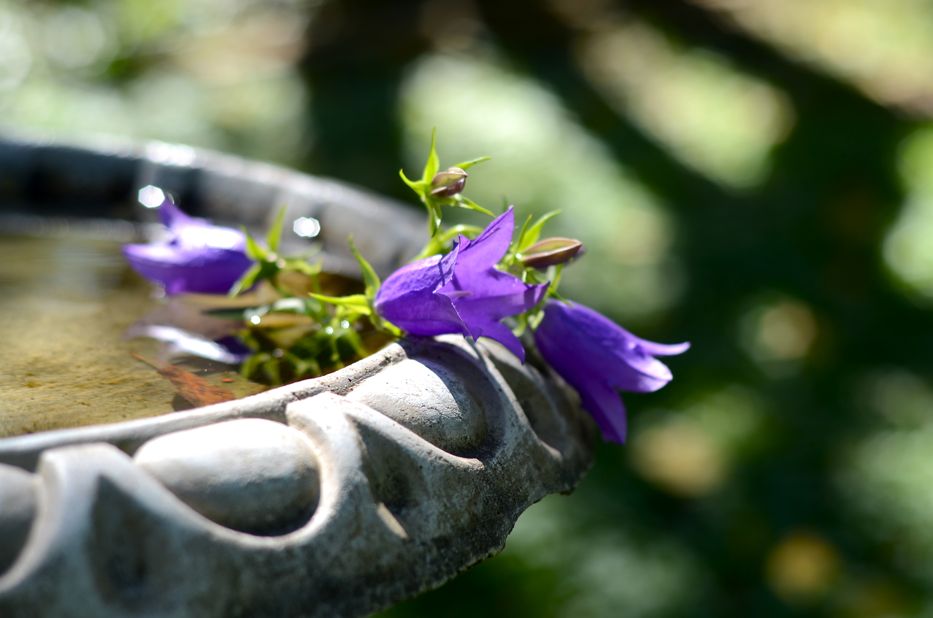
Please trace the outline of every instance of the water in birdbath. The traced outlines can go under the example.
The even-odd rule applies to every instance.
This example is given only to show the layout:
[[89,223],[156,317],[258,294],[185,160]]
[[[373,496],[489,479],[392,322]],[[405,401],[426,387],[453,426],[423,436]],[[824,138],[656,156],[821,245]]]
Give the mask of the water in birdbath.
[[[0,234],[0,420],[0,437],[151,416],[223,399],[230,399],[257,392],[265,388],[241,377],[232,365],[189,357],[184,360],[166,357],[166,345],[149,338],[132,338],[133,333],[160,322],[168,311],[175,321],[201,320],[200,328],[225,329],[223,322],[203,322],[188,300],[169,304],[153,296],[153,288],[127,266],[121,254],[122,242],[107,234],[68,233],[46,236]],[[185,390],[202,389],[193,396]]]

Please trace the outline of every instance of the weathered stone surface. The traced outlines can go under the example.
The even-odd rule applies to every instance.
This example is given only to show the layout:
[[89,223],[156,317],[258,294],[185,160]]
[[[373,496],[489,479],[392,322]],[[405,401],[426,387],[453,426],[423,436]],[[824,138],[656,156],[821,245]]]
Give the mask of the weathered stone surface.
[[307,438],[285,425],[263,419],[241,419],[164,435],[144,444],[134,457],[136,463],[187,504],[204,516],[222,525],[238,530],[264,534],[279,533],[296,528],[309,517],[316,505],[319,491],[316,459]]
[[33,476],[17,468],[0,464],[0,574],[4,571],[14,560],[22,548],[36,513],[36,497],[37,483]]
[[[363,403],[389,417],[423,438],[453,453],[467,452],[481,444],[487,434],[485,403],[482,399],[471,397],[467,380],[462,380],[442,364],[421,359],[409,359],[390,367],[363,381],[346,395],[348,399]],[[473,378],[485,382],[479,371]]]
[[[226,405],[235,419],[237,401],[226,404],[200,428],[170,431],[143,444],[132,459],[88,430],[86,445],[45,446],[35,474],[14,473],[41,487],[43,508],[34,517],[32,533],[9,570],[0,577],[0,616],[118,616],[152,614],[163,616],[359,616],[436,585],[500,549],[520,512],[548,493],[570,491],[590,463],[593,428],[531,365],[507,365],[455,336],[390,346],[362,363],[325,378],[330,386],[344,385],[348,396],[326,391],[287,403],[284,424],[256,418],[214,422]],[[415,402],[433,422],[401,424],[415,413],[404,397],[378,397],[379,411],[360,401],[373,385],[410,394],[419,381],[429,384]],[[550,444],[541,440],[529,419],[546,415],[565,432]],[[427,366],[442,362],[444,376],[426,379]],[[461,447],[469,443],[469,452],[453,453],[435,440]],[[0,511],[0,525],[10,527],[11,513]],[[495,366],[507,367],[513,378],[507,382]],[[388,408],[389,402],[399,402],[403,413]],[[456,422],[466,422],[466,430],[455,431]],[[459,420],[475,415],[485,422]],[[298,506],[311,506],[297,517]]]

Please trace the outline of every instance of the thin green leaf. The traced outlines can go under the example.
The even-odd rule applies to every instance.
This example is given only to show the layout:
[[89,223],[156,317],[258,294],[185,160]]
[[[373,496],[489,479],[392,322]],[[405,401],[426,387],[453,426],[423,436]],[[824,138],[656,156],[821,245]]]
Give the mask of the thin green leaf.
[[529,214],[525,219],[518,235],[517,239],[514,244],[515,252],[518,252],[519,247],[525,246],[529,246],[534,243],[526,244],[525,241],[525,237],[527,233],[533,217]]
[[299,359],[295,364],[296,371],[299,375],[306,376],[316,376],[321,375],[322,372],[319,364],[314,358],[308,358],[306,359]]
[[523,313],[516,316],[516,326],[513,330],[513,332],[517,337],[521,337],[528,328],[528,316]]
[[439,169],[439,159],[436,147],[436,128],[432,130],[431,145],[427,160],[423,171],[422,180],[423,183],[429,184]]
[[428,257],[446,252],[450,243],[458,236],[462,234],[467,236],[473,238],[483,231],[481,227],[463,224],[459,224],[443,231],[432,237],[422,250],[412,261],[416,261]]
[[228,292],[228,297],[233,297],[237,296],[242,292],[252,287],[256,282],[262,272],[262,265],[259,263],[255,263],[237,280]]
[[427,201],[426,205],[428,212],[429,233],[429,237],[433,239],[439,231],[442,220],[442,208],[433,201]]
[[341,336],[352,348],[357,355],[362,357],[366,355],[365,347],[361,338],[358,333],[353,328],[342,330]]
[[360,266],[362,277],[366,292],[366,298],[372,301],[381,284],[381,280],[371,265],[362,255],[358,250],[351,237],[349,240],[350,249]]
[[376,274],[376,270],[366,260],[356,247],[356,245],[351,237],[350,241],[350,249],[360,266],[360,271],[363,276],[363,283],[366,287],[368,297],[370,288],[374,295],[382,283],[379,279],[379,275]]
[[537,330],[537,329],[544,317],[544,312],[540,310],[533,312],[529,313],[528,319],[528,323],[529,327],[533,330]]
[[320,263],[316,263],[312,264],[301,258],[289,258],[284,260],[285,269],[298,272],[312,277],[321,273],[322,267]]
[[269,361],[262,363],[261,367],[260,367],[268,382],[274,385],[281,385],[283,382],[280,370],[279,362],[275,359],[270,359]]
[[335,316],[338,321],[345,321],[353,323],[362,317],[368,317],[372,315],[372,311],[367,303],[366,305],[362,306],[357,305],[353,306],[337,306],[336,309]]
[[455,164],[454,167],[458,167],[464,170],[468,169],[473,166],[491,159],[491,156],[482,156],[470,160]]
[[455,205],[461,208],[465,208],[469,210],[480,212],[489,216],[495,216],[493,212],[481,206],[472,200],[461,195],[459,195],[455,200]]
[[368,300],[364,294],[357,294],[340,297],[329,296],[315,293],[309,293],[310,297],[319,301],[340,307],[347,307],[362,315],[369,315],[371,311]]
[[246,246],[246,252],[249,257],[255,261],[262,261],[268,259],[268,252],[261,245],[260,246],[244,226],[242,230],[245,236]]
[[277,252],[280,244],[287,207],[281,206],[272,225],[269,230],[266,236],[266,243],[270,251],[274,253]]
[[559,297],[558,290],[560,283],[565,264],[560,264],[554,267],[554,272],[551,283],[548,289],[548,295],[554,297]]
[[402,330],[395,325],[382,318],[377,314],[374,313],[371,317],[371,321],[375,327],[389,333],[395,337],[402,337]]
[[242,375],[247,378],[252,377],[257,371],[262,364],[272,360],[271,355],[265,352],[260,352],[251,355],[242,363],[240,370]]
[[425,183],[419,180],[415,181],[408,178],[405,174],[403,169],[399,169],[399,174],[404,183],[417,194],[422,197],[424,194]]
[[560,210],[554,210],[542,215],[535,223],[528,228],[526,233],[523,234],[522,242],[518,247],[519,254],[538,241],[544,226],[551,219],[560,214]]

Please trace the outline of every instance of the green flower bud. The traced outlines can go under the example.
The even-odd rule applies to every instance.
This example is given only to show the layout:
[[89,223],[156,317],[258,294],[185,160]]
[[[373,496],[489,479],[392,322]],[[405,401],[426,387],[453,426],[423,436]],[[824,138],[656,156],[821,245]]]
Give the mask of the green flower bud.
[[560,237],[551,237],[539,241],[529,247],[521,255],[521,261],[525,266],[541,270],[551,266],[569,262],[579,254],[583,248],[583,244],[575,239]]
[[431,195],[437,197],[451,197],[463,191],[468,173],[464,170],[457,167],[451,167],[446,170],[436,173],[431,182]]

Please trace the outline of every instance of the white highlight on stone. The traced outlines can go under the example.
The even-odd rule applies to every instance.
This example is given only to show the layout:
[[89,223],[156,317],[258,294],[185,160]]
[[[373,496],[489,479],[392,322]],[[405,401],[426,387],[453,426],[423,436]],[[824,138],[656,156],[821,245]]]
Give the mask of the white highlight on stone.
[[309,238],[314,238],[321,232],[321,225],[318,219],[311,217],[300,217],[295,220],[292,227],[294,233],[300,237]]
[[152,185],[148,185],[139,190],[138,195],[138,200],[144,207],[153,209],[159,207],[165,200],[165,193],[159,188]]

